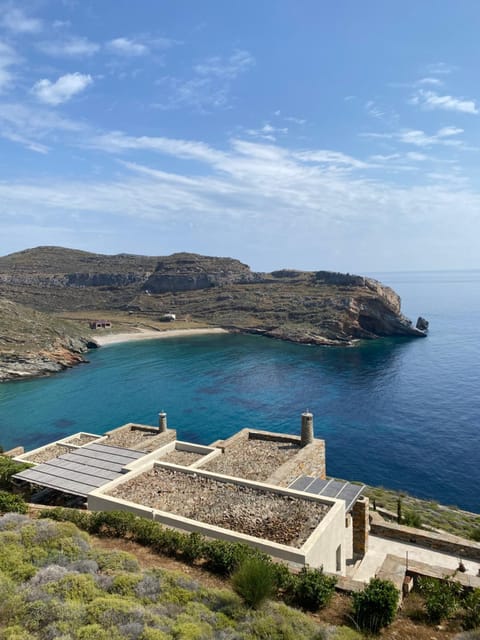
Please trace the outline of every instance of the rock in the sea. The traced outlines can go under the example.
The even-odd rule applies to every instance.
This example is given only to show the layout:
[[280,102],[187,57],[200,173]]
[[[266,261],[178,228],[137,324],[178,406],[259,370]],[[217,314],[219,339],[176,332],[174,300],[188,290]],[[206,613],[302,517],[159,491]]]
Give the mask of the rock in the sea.
[[424,318],[420,316],[417,320],[416,324],[416,328],[422,331],[428,331],[429,326],[429,322]]

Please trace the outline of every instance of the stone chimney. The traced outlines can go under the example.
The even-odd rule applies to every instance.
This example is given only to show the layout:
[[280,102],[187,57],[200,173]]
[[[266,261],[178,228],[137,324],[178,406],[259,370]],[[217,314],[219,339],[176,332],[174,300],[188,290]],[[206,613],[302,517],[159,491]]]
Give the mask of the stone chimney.
[[166,432],[167,430],[167,416],[166,412],[163,411],[159,413],[158,428],[159,432]]
[[362,557],[367,553],[368,549],[369,532],[370,528],[369,519],[369,499],[362,495],[355,503],[352,510],[353,542],[353,551],[354,557]]
[[313,420],[313,414],[308,411],[302,413],[301,420],[301,446],[303,447],[307,445],[312,443],[314,439]]

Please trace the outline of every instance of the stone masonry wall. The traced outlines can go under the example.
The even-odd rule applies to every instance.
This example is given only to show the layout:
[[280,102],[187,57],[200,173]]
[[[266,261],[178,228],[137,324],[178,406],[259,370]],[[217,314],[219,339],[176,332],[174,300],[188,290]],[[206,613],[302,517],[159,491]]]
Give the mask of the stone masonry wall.
[[317,477],[322,479],[326,479],[325,446],[325,440],[315,439],[312,443],[299,449],[295,455],[272,473],[266,481],[269,484],[286,487],[290,484],[297,478],[302,475]]
[[371,533],[381,537],[420,546],[429,549],[458,556],[459,558],[463,558],[480,561],[480,543],[476,543],[448,533],[438,533],[425,531],[414,528],[383,521],[378,515],[373,512],[371,526]]

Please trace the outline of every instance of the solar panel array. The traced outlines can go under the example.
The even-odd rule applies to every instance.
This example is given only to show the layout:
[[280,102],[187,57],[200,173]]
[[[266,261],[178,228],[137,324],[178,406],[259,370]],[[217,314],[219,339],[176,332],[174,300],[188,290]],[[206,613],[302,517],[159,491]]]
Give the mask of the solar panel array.
[[308,493],[319,496],[335,498],[344,500],[347,514],[351,510],[354,504],[361,494],[365,486],[332,479],[322,479],[309,476],[300,476],[294,482],[290,484],[288,488]]
[[14,478],[44,487],[54,489],[62,492],[85,497],[93,490],[121,476],[125,465],[144,456],[144,452],[108,445],[91,443],[31,468],[14,475]]

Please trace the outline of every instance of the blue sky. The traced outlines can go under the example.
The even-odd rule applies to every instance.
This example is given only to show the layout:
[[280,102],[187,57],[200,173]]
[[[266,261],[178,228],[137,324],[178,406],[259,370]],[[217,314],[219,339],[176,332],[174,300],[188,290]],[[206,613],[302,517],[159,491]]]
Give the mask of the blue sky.
[[59,245],[106,253],[124,252],[160,255],[181,251],[237,257],[259,271],[285,267],[362,272],[398,270],[479,268],[477,246],[480,233],[480,87],[478,83],[480,3],[471,1],[297,0],[136,0],[19,0],[0,3],[0,254],[40,245]]

